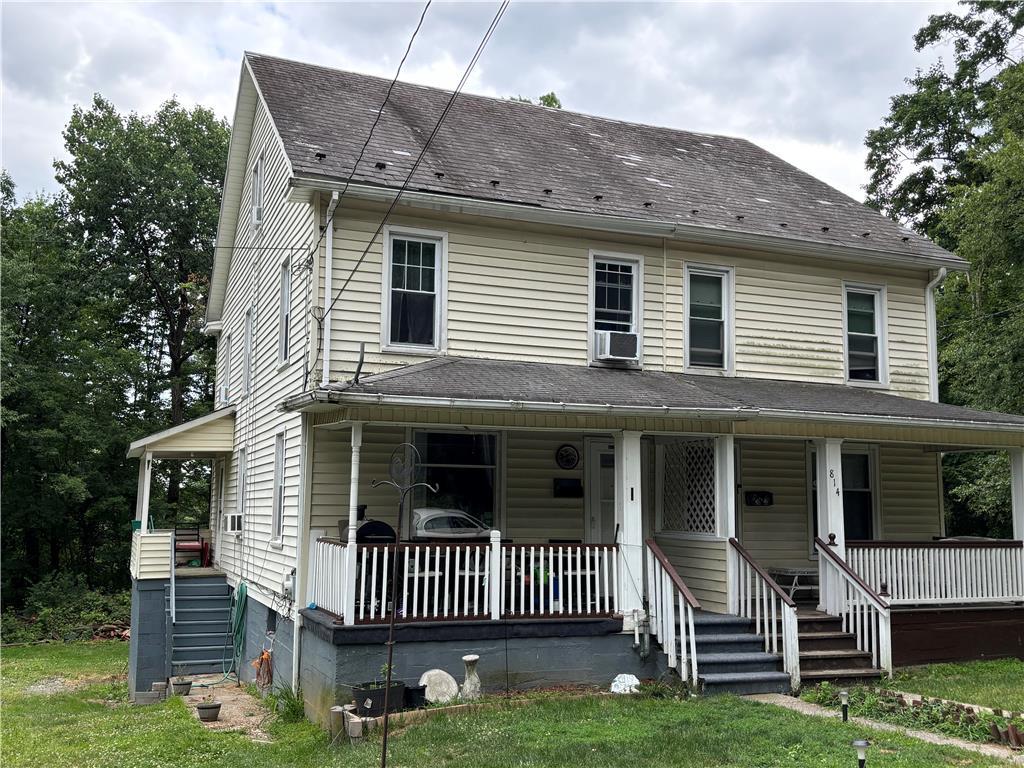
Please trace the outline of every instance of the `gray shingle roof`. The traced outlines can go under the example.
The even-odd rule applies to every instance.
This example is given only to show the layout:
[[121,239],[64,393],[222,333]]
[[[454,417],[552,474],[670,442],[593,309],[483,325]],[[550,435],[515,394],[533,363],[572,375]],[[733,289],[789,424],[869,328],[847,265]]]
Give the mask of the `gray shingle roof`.
[[1024,416],[974,410],[952,405],[903,397],[854,386],[733,377],[718,377],[543,363],[445,357],[362,378],[357,385],[332,383],[323,389],[330,392],[541,403],[661,408],[678,408],[708,411],[763,411],[918,420],[964,424],[989,424],[1005,427],[1019,426],[1024,432]]
[[[767,235],[805,242],[928,258],[952,259],[949,253],[746,140],[631,123],[464,93],[450,112],[410,185],[412,190],[510,203],[557,211],[607,215],[662,224],[697,226],[736,234]],[[388,80],[248,52],[248,60],[297,176],[346,179],[383,100]],[[400,187],[450,95],[449,91],[398,82],[353,180],[359,183],[395,188]]]

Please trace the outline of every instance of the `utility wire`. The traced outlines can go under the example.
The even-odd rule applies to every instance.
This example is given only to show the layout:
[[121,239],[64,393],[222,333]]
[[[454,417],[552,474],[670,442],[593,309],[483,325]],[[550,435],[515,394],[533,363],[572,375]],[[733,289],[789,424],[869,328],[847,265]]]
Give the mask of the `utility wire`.
[[503,0],[455,89],[423,146],[409,172],[360,256],[349,272],[344,282],[324,312],[324,316],[331,311],[352,280],[355,274],[383,229],[410,183],[413,176],[418,169],[426,153],[466,83],[482,53],[510,3],[510,0]]

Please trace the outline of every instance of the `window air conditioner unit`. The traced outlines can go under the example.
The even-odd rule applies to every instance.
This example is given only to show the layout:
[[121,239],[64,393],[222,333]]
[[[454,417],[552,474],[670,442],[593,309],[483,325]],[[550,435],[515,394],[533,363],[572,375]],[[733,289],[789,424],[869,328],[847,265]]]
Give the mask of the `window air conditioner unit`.
[[599,361],[618,362],[636,362],[638,358],[638,335],[634,333],[626,333],[611,331],[595,331],[595,359]]
[[218,399],[220,403],[225,404],[230,403],[229,394],[229,390],[227,385],[221,385],[218,389]]

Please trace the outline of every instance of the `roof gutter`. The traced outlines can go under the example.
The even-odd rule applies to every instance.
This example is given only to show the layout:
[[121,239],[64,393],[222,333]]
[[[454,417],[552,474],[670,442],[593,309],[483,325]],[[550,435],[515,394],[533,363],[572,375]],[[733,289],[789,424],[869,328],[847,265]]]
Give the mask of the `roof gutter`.
[[[518,204],[418,191],[404,191],[401,200],[406,205],[448,213],[491,217],[535,223],[597,230],[639,236],[666,238],[693,244],[745,248],[793,256],[822,257],[894,267],[929,269],[944,267],[951,270],[966,271],[969,267],[967,262],[957,257],[920,256],[829,244],[761,234],[735,232],[695,224],[659,222],[618,216],[554,210]],[[351,183],[346,194],[359,199],[376,202],[391,202],[397,193],[396,189]],[[344,182],[305,176],[294,176],[291,181],[292,187],[314,191],[335,191],[344,187]]]
[[607,404],[436,397],[351,392],[342,390],[317,389],[287,398],[281,405],[282,410],[299,411],[314,405],[366,405],[535,412],[670,417],[740,421],[756,419],[818,423],[845,423],[866,425],[929,428],[947,428],[1018,433],[1024,435],[1024,427],[1018,424],[969,420],[959,421],[897,416],[874,416],[862,414],[782,410],[742,406],[734,408],[694,408],[671,406],[634,406]]

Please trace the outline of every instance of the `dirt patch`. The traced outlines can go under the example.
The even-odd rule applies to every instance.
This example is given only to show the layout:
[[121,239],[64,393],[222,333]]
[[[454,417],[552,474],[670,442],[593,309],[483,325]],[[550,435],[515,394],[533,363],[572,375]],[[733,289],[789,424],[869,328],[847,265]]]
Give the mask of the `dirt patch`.
[[77,686],[76,682],[60,677],[49,677],[41,680],[25,688],[24,693],[32,695],[54,695],[71,692]]
[[267,709],[260,700],[232,681],[223,681],[221,675],[194,676],[191,694],[183,698],[194,713],[196,705],[204,701],[212,694],[213,698],[222,704],[218,721],[201,723],[211,730],[245,733],[251,740],[259,742],[270,742],[271,738],[265,729],[274,714]]

